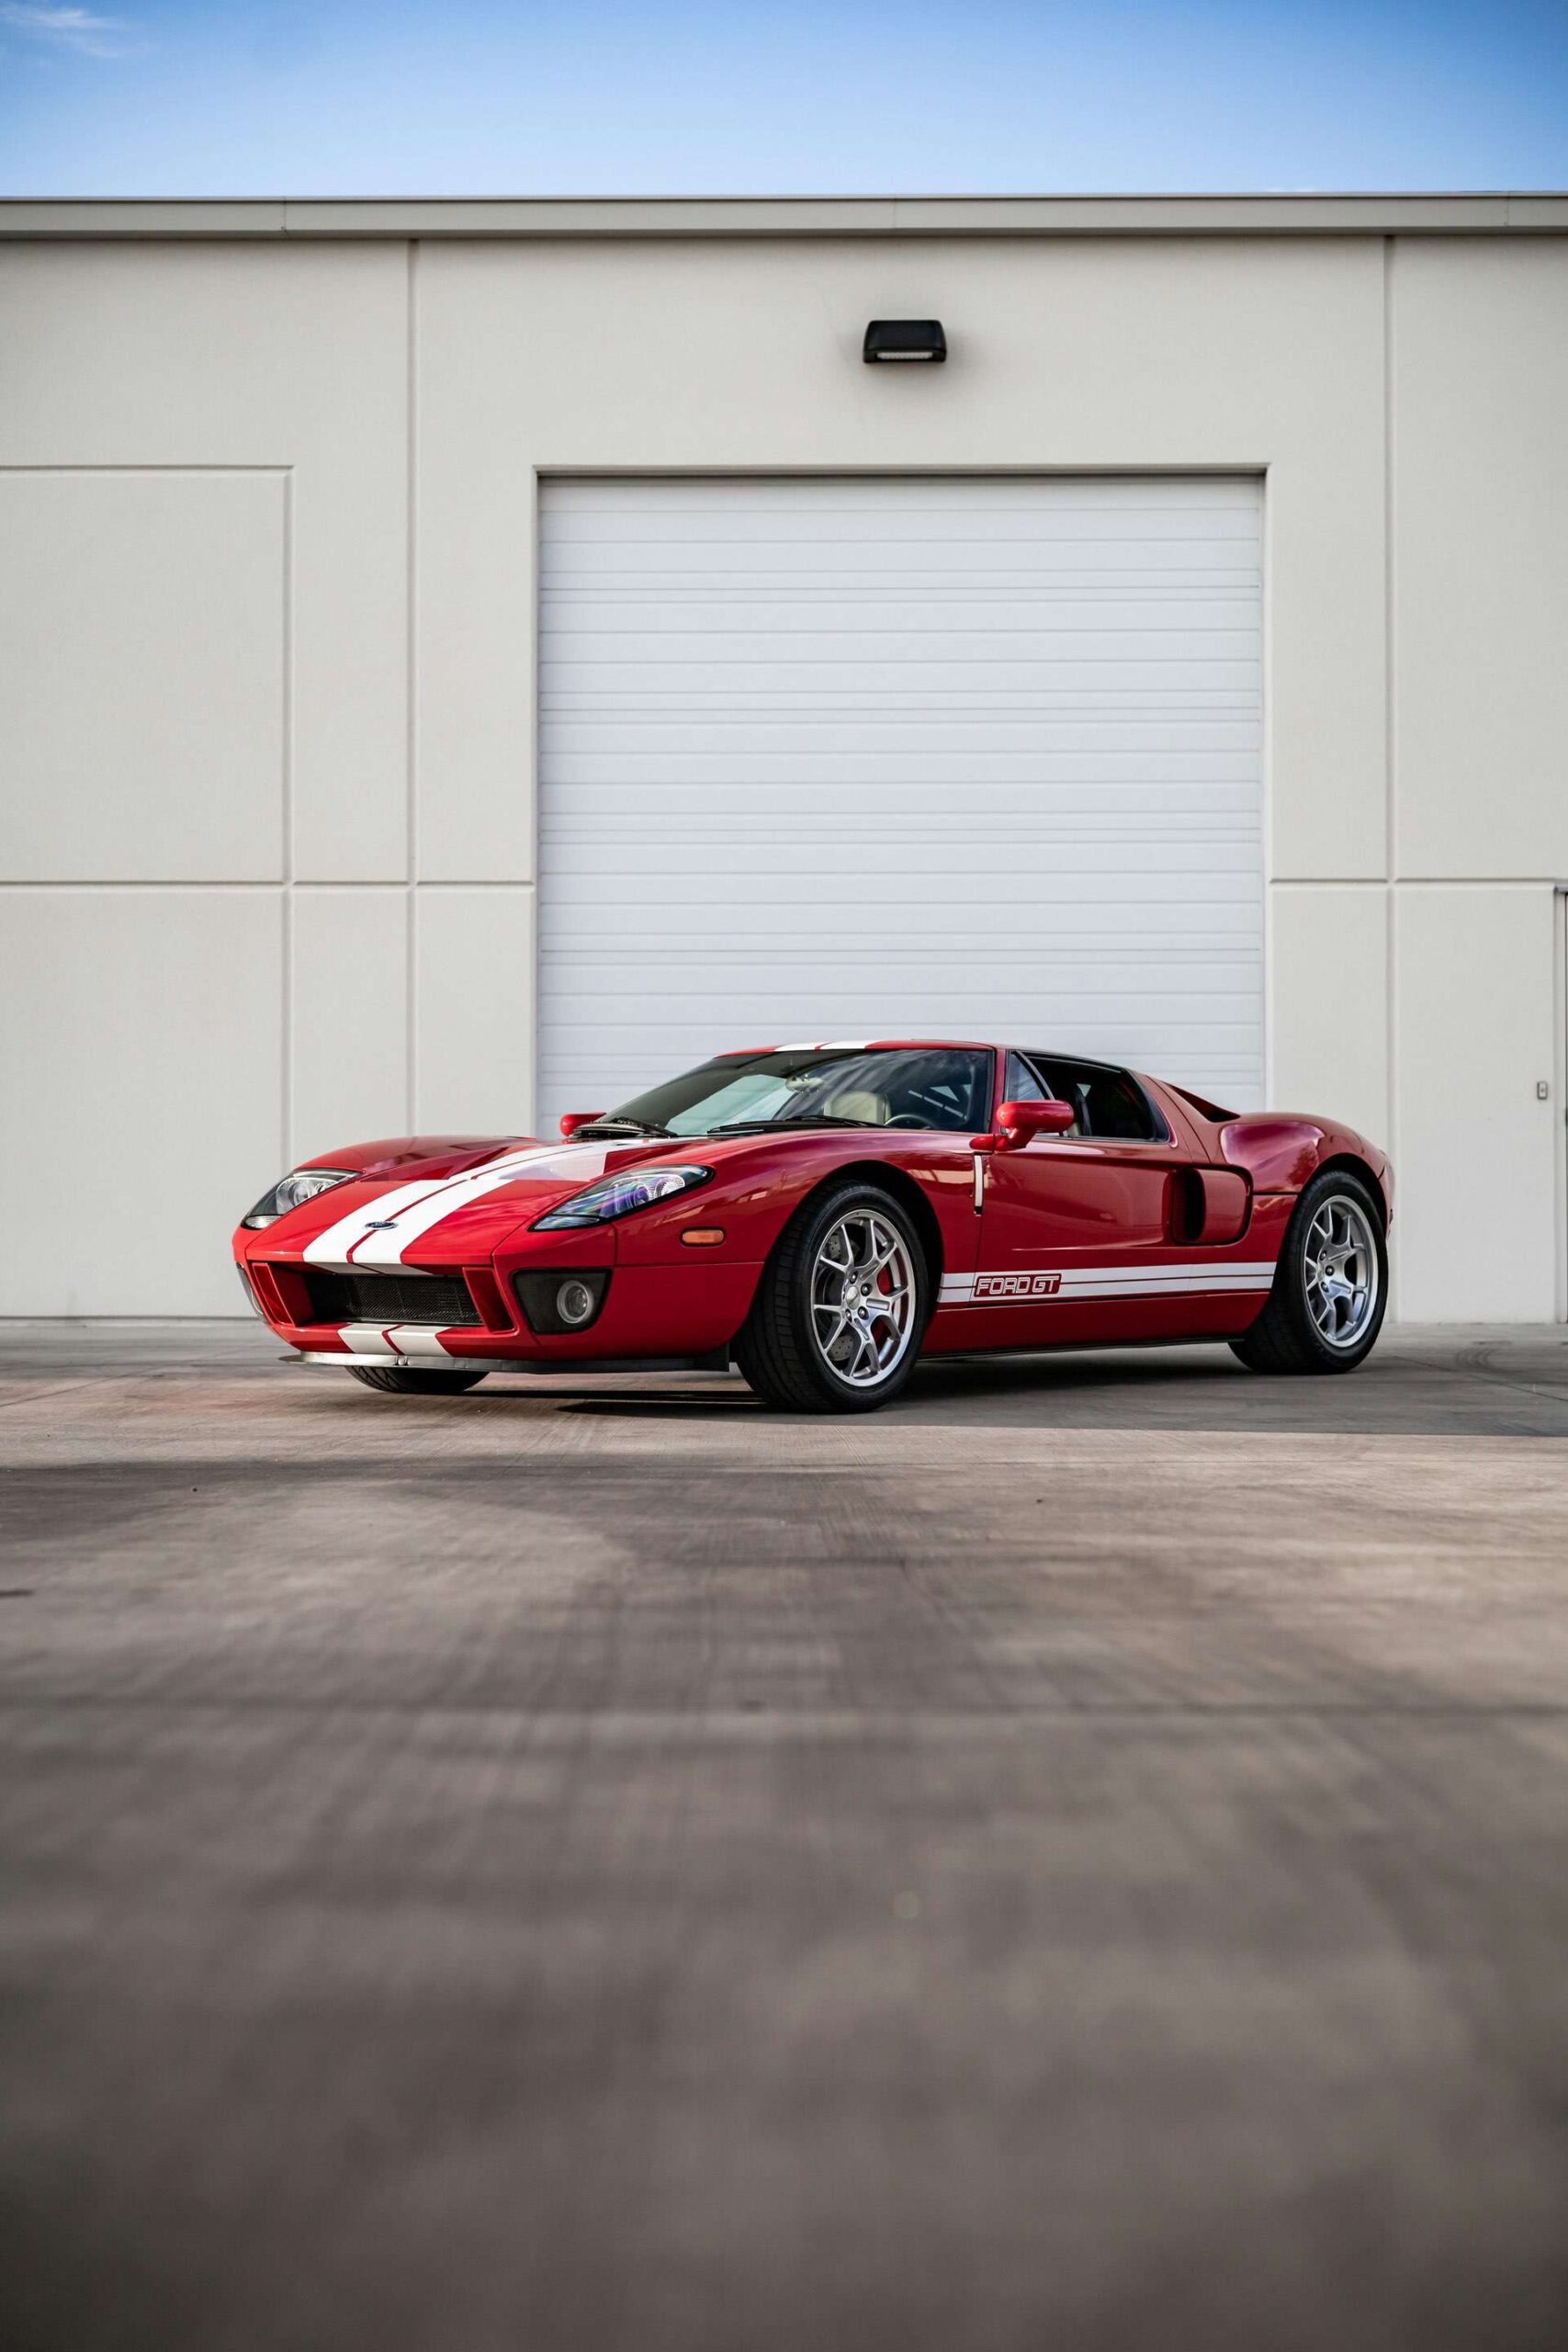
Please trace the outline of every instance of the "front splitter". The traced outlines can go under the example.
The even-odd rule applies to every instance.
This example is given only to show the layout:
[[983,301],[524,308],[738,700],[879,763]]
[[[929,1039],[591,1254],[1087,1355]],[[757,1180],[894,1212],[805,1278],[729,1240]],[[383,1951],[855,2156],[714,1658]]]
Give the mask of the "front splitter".
[[295,1359],[302,1363],[337,1368],[362,1365],[382,1369],[446,1370],[482,1373],[502,1373],[549,1378],[588,1374],[696,1372],[725,1374],[730,1369],[727,1352],[705,1355],[625,1359],[583,1358],[551,1360],[445,1355],[438,1360],[427,1355],[299,1351]]

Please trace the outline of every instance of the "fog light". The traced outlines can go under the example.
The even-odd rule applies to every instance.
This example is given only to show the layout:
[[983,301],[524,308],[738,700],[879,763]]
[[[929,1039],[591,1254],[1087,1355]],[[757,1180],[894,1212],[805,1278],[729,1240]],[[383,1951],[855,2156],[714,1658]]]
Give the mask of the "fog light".
[[611,1278],[609,1268],[558,1267],[518,1270],[513,1276],[513,1288],[529,1329],[539,1335],[557,1336],[587,1330],[602,1312]]
[[560,1284],[556,1294],[555,1305],[557,1313],[562,1324],[569,1328],[577,1328],[586,1323],[593,1315],[596,1302],[593,1293],[581,1278],[572,1277]]

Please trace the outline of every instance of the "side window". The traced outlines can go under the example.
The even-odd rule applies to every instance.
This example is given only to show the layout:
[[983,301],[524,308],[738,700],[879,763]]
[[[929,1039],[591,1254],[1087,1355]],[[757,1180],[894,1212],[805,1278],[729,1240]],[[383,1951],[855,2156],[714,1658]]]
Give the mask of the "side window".
[[1074,1109],[1076,1123],[1067,1138],[1085,1137],[1090,1134],[1087,1107],[1088,1089],[1084,1082],[1089,1074],[1083,1066],[1056,1060],[1040,1054],[1033,1054],[1031,1057],[1053,1096],[1070,1104]]
[[1089,1130],[1095,1136],[1119,1139],[1145,1141],[1155,1139],[1155,1125],[1147,1102],[1141,1090],[1125,1072],[1104,1070],[1090,1077],[1087,1091]]
[[1163,1140],[1161,1130],[1144,1091],[1125,1070],[1036,1055],[1033,1058],[1055,1093],[1075,1105],[1081,1135],[1100,1138],[1144,1141]]
[[1007,1101],[1026,1102],[1043,1101],[1048,1099],[1036,1075],[1016,1052],[1010,1051],[1006,1058],[1003,1099]]

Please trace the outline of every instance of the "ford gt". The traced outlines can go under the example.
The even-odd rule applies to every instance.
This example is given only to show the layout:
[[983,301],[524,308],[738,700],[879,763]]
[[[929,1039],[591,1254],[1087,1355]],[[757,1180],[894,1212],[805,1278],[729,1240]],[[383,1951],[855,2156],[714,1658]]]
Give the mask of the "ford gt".
[[282,1177],[240,1224],[234,1252],[250,1301],[276,1335],[301,1355],[390,1394],[454,1394],[496,1374],[737,1366],[767,1405],[796,1410],[868,1410],[898,1395],[920,1356],[1170,1341],[1221,1341],[1258,1373],[1346,1373],[1366,1360],[1384,1316],[1393,1179],[1386,1156],[1348,1125],[1321,1117],[1228,1112],[1183,1087],[1057,1052],[945,1041],[893,1040],[781,1045],[724,1054],[609,1111],[566,1114],[560,1138],[422,1136],[369,1142],[325,1154]]

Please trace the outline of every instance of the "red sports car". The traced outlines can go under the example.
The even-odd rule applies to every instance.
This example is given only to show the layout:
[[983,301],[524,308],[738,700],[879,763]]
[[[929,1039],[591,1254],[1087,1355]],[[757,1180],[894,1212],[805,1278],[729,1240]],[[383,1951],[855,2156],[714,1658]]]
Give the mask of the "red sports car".
[[271,1329],[305,1356],[393,1394],[460,1392],[496,1370],[549,1373],[735,1363],[768,1404],[801,1410],[867,1410],[897,1395],[919,1355],[1182,1340],[1225,1341],[1249,1367],[1269,1373],[1348,1372],[1371,1351],[1385,1311],[1392,1172],[1384,1154],[1348,1127],[1319,1118],[1229,1113],[1183,1089],[1072,1056],[984,1045],[910,1040],[779,1046],[725,1054],[611,1111],[564,1116],[563,1139],[419,1137],[368,1143],[326,1155],[283,1178],[244,1219],[234,1238],[241,1277]]

